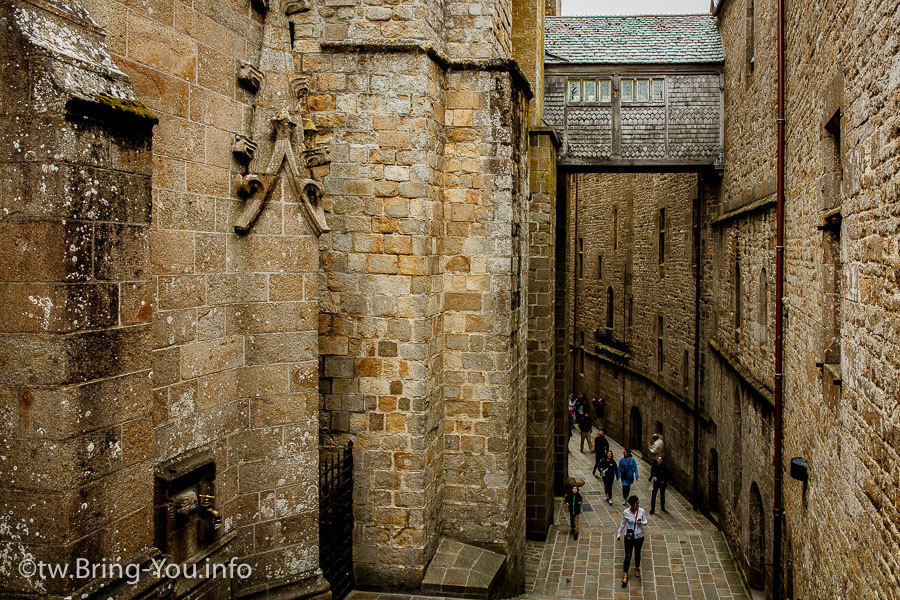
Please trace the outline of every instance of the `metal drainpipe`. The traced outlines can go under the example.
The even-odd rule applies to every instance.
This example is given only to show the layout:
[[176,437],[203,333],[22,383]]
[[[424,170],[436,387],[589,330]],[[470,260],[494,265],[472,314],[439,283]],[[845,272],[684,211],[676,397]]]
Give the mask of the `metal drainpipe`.
[[784,511],[782,501],[782,446],[783,378],[783,313],[784,275],[784,215],[785,181],[785,61],[784,53],[785,45],[785,13],[784,0],[777,0],[777,169],[776,192],[776,265],[775,366],[774,455],[773,558],[773,600],[782,600],[782,520]]

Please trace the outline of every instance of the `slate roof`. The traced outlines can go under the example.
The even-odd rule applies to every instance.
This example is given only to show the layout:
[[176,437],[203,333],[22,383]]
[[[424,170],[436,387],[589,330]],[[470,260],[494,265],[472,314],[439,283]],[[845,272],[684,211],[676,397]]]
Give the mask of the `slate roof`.
[[698,15],[599,16],[546,17],[545,48],[545,64],[671,64],[722,63],[724,58],[721,40],[714,15]]

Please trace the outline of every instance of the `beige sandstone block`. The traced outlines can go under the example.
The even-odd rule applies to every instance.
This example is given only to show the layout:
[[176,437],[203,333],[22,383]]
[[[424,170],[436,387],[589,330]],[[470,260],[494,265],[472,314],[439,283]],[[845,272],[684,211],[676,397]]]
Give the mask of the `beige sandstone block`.
[[192,342],[181,347],[181,373],[183,378],[188,379],[240,366],[244,359],[243,336],[238,335],[215,340],[200,342]]

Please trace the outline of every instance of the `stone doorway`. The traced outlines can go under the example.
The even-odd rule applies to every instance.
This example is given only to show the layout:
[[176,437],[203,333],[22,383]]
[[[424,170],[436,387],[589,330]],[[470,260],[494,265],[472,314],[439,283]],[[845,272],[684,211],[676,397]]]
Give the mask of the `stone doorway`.
[[719,496],[718,455],[716,449],[714,448],[710,450],[708,474],[708,484],[707,488],[708,492],[707,505],[707,509],[714,519],[718,522]]
[[761,495],[757,483],[753,482],[750,491],[749,514],[749,539],[747,556],[748,562],[748,584],[755,589],[765,589],[765,522]]
[[634,451],[641,452],[642,456],[643,454],[642,417],[639,408],[633,405],[630,412],[630,425],[628,443],[630,448]]

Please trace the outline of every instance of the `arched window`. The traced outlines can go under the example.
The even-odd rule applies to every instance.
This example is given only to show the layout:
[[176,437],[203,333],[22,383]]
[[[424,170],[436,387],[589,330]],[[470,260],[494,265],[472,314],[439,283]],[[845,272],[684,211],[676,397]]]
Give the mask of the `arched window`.
[[606,328],[611,330],[614,326],[614,294],[612,286],[609,286],[607,292],[606,322]]
[[756,481],[751,484],[749,503],[749,519],[748,576],[748,582],[751,588],[758,589],[764,589],[766,576],[765,557],[765,518],[760,491]]

